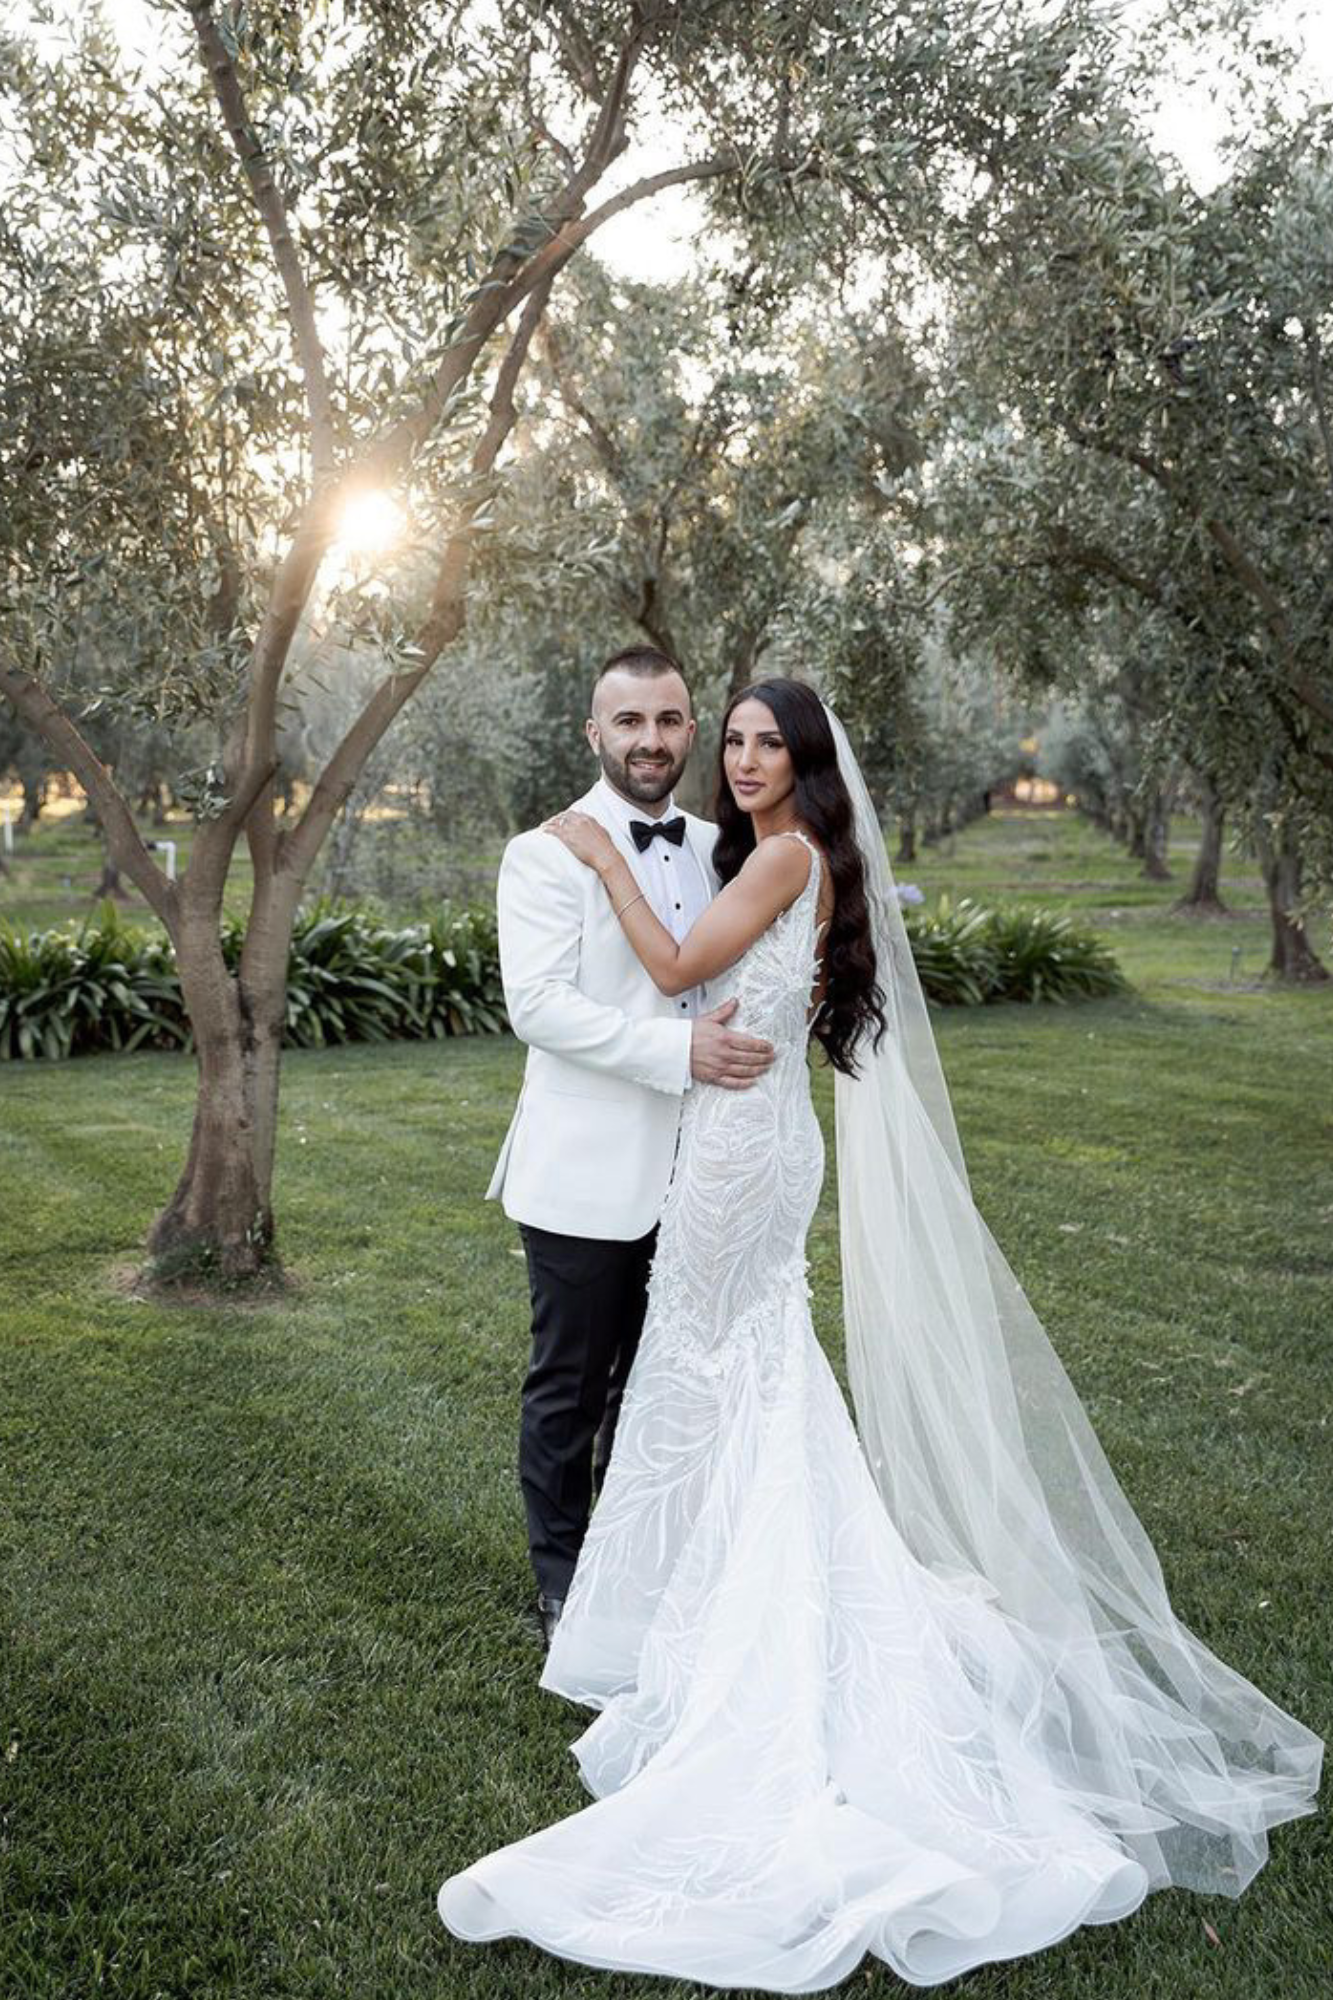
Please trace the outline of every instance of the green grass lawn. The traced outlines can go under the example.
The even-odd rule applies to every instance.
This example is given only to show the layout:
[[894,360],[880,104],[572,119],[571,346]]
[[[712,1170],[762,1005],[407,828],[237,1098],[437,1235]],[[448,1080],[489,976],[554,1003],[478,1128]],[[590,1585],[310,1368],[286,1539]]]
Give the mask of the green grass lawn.
[[[104,861],[104,849],[96,828],[86,822],[81,812],[62,812],[39,820],[35,827],[16,837],[7,873],[0,873],[0,920],[28,930],[75,924],[96,911],[95,897]],[[183,873],[189,862],[196,824],[188,815],[171,815],[166,824],[156,829],[141,817],[138,828],[146,841],[168,840],[175,843],[177,871]],[[248,851],[241,841],[229,872],[225,904],[229,912],[242,916],[248,907],[253,877]],[[125,916],[155,927],[157,921],[128,876],[123,881]],[[168,856],[164,850],[154,856],[165,871]]]
[[[296,1292],[279,1307],[145,1305],[122,1288],[152,1211],[168,1193],[184,1149],[193,1077],[187,1060],[150,1054],[0,1070],[0,1745],[0,1994],[28,2000],[502,1999],[683,2000],[695,1987],[591,1972],[517,1946],[458,1946],[433,1911],[438,1881],[478,1853],[585,1802],[568,1749],[582,1713],[540,1692],[514,1446],[526,1342],[524,1273],[510,1225],[480,1198],[520,1075],[521,1051],[505,1040],[302,1052],[287,1058],[278,1206]],[[1179,1614],[1223,1657],[1323,1735],[1333,1735],[1333,992],[1278,992],[1250,983],[1264,956],[1257,884],[1235,881],[1236,918],[1199,925],[1166,914],[1173,888],[1138,883],[1132,863],[1076,821],[983,824],[905,873],[933,890],[1026,896],[1078,908],[1112,932],[1135,993],[1071,1009],[995,1008],[936,1017],[979,1203],[1034,1299],[1158,1548]],[[1118,1926],[1085,1930],[1033,1960],[983,1969],[954,1990],[993,2000],[1140,2000],[1169,1993],[1234,2000],[1317,2000],[1333,1966],[1333,1842],[1324,1813],[1275,1831],[1272,1860],[1239,1903],[1168,1892]],[[833,1188],[812,1240],[818,1323],[839,1362]],[[887,1996],[904,1989],[872,1962],[843,1990]]]
[[[426,822],[401,815],[366,825],[358,838],[356,880],[388,920],[410,921],[421,914],[423,906],[444,901],[459,905],[492,893],[502,842],[498,837],[476,848],[447,842]],[[98,832],[77,812],[51,815],[15,839],[15,849],[7,870],[0,870],[0,920],[28,930],[73,925],[94,914],[104,855]],[[189,815],[175,813],[158,829],[141,817],[138,827],[145,839],[174,841],[178,874],[187,869],[196,829]],[[254,875],[245,841],[235,850],[226,884],[225,905],[229,914],[244,918],[249,908]],[[155,927],[157,921],[129,878],[124,877],[122,910],[128,920]],[[325,887],[327,852],[311,877],[312,892]],[[168,856],[162,851],[155,857],[165,870]]]

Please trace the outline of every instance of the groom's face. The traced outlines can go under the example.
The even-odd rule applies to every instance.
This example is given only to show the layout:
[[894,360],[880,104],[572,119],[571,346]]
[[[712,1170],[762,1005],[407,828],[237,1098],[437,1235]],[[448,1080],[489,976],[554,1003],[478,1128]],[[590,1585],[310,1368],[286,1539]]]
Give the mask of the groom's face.
[[685,684],[678,674],[638,675],[616,669],[601,677],[594,694],[592,716],[586,725],[588,740],[599,758],[605,779],[624,797],[646,807],[658,804],[671,794],[686,765],[696,729]]

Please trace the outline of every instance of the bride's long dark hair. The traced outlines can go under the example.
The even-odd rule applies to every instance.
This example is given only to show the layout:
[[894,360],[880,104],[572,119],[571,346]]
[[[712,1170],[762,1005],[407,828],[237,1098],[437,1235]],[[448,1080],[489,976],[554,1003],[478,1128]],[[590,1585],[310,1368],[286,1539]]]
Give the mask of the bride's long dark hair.
[[855,1076],[857,1045],[866,1034],[876,1048],[885,1032],[884,995],[879,983],[861,856],[854,837],[852,804],[838,767],[836,745],[821,701],[812,687],[795,679],[774,679],[757,681],[731,697],[722,721],[715,812],[718,834],[712,859],[724,885],[737,874],[756,844],[752,817],[738,807],[725,774],[725,746],[731,715],[740,703],[753,699],[769,707],[793,764],[795,813],[823,850],[834,888],[834,908],[824,944],[826,995],[810,1031],[835,1069]]

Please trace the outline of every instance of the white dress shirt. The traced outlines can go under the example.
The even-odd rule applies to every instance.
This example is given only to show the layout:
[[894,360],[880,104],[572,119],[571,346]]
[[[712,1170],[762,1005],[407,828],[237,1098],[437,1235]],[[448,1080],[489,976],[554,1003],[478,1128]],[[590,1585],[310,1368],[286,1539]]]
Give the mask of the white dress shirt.
[[[711,902],[711,892],[687,839],[677,847],[661,837],[653,839],[638,859],[649,905],[677,943],[681,942]],[[651,813],[618,793],[603,776],[596,787],[608,810],[628,837],[632,820],[661,821],[675,813],[674,796],[660,813]],[[695,1017],[702,1011],[703,999],[697,987],[678,997],[679,1010],[687,1017]]]

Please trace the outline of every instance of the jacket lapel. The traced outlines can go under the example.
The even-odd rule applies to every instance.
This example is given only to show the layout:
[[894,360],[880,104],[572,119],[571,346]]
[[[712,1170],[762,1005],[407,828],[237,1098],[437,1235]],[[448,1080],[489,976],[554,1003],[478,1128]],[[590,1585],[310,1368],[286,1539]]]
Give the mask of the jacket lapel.
[[613,813],[607,810],[599,788],[595,787],[575,804],[573,810],[584,812],[598,821],[609,833],[618,850],[624,855],[639,886],[646,891],[649,885],[643,866],[643,861],[628,831],[622,827]]

